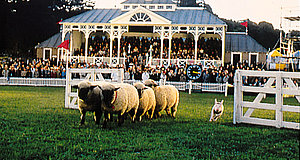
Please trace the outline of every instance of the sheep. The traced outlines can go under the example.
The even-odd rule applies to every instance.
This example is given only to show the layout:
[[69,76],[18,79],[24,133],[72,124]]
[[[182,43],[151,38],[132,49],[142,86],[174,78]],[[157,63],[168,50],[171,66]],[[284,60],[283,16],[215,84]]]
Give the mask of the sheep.
[[131,117],[131,121],[134,123],[139,104],[139,100],[138,93],[136,89],[136,88],[129,84],[121,83],[114,84],[108,83],[110,84],[101,85],[100,88],[102,92],[103,98],[103,103],[102,108],[104,112],[104,117],[103,128],[107,128],[107,123],[109,119],[108,115],[109,113],[114,114],[118,114],[118,123],[119,127],[123,122],[124,124],[124,115],[128,113]]
[[[145,85],[150,87],[154,90],[156,102],[155,112],[154,113],[155,117],[160,117],[160,111],[165,110],[168,116],[175,118],[179,101],[179,93],[177,89],[173,86],[171,85],[167,85],[159,86],[151,79],[149,79],[144,82]],[[170,111],[171,108],[171,113]]]
[[156,104],[155,95],[153,89],[150,88],[145,86],[143,83],[139,82],[134,84],[134,87],[137,89],[139,97],[139,105],[136,117],[137,117],[140,122],[141,120],[143,115],[147,113],[148,113],[148,118],[151,119],[153,118],[153,114],[155,109]]
[[215,99],[215,103],[213,107],[212,106],[210,121],[209,119],[210,123],[212,121],[216,121],[222,114],[224,109],[223,104],[223,99],[221,102],[217,102],[217,99]]
[[72,86],[77,89],[78,89],[78,102],[79,110],[81,114],[81,118],[80,125],[83,125],[85,122],[85,118],[87,110],[95,113],[94,117],[96,125],[97,123],[99,125],[102,114],[101,106],[102,100],[101,95],[102,97],[101,89],[100,91],[99,85],[106,83],[107,82],[96,82],[82,81],[77,85]]

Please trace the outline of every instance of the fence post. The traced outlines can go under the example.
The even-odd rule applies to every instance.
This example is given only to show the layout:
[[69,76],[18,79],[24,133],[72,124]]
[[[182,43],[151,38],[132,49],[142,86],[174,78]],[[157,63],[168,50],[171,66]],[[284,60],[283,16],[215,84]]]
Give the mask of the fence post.
[[225,87],[225,97],[227,97],[228,93],[228,82],[226,82]]
[[189,84],[189,94],[191,94],[192,88],[192,81],[190,79]]
[[70,74],[70,70],[68,67],[66,70],[66,80],[65,95],[65,107],[68,108],[69,108],[69,100],[70,102],[69,95],[70,91],[69,93],[69,88]]
[[282,114],[283,96],[282,91],[282,76],[280,71],[276,76],[276,100],[275,98],[276,104],[276,126],[277,128],[281,128],[282,126],[283,117]]
[[240,81],[240,74],[238,70],[237,70],[234,77],[234,103],[233,120],[233,124],[239,123],[240,121],[240,116],[241,112],[240,105],[241,101],[240,97],[242,93],[240,91],[241,86],[242,88]]

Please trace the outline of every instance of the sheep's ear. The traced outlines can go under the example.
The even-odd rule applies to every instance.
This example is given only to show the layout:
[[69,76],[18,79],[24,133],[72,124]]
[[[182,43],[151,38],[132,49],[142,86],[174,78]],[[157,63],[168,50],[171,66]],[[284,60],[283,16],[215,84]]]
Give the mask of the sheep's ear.
[[96,85],[92,85],[91,84],[90,89],[93,89],[98,86]]
[[118,87],[113,90],[116,91],[121,88],[119,87]]
[[157,84],[153,84],[152,86],[157,87],[158,85]]
[[144,87],[143,90],[148,88],[146,87]]
[[215,99],[215,103],[217,103],[217,99]]
[[74,85],[73,88],[78,89],[79,88],[78,85]]

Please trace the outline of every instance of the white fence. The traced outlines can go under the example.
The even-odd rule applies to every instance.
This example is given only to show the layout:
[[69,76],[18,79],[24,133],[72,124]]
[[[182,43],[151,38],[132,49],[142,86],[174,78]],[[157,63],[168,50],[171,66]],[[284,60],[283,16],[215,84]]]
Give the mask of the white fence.
[[[228,83],[195,83],[197,82],[192,83],[191,81],[189,82],[183,82],[165,81],[166,82],[160,81],[156,81],[157,84],[162,85],[172,85],[176,87],[179,91],[185,91],[189,90],[190,95],[193,90],[195,91],[208,92],[215,92],[224,93],[226,97],[227,95],[228,87]],[[142,82],[138,80],[125,80],[122,82],[126,83],[133,84],[137,82]]]
[[[52,78],[29,78],[11,77],[9,81],[4,77],[0,77],[0,85],[6,85],[27,86],[38,86],[61,87],[65,87],[66,85],[66,79]],[[197,83],[181,82],[177,82],[169,81],[161,82],[157,81],[158,84],[174,85],[178,90],[182,91],[186,91],[186,90],[190,91],[190,92],[194,90],[204,92],[216,92],[225,93],[225,97],[227,94],[228,83]],[[80,73],[78,78],[73,78],[74,83],[76,81],[78,82],[84,79],[86,79],[86,73]],[[142,82],[138,80],[125,80],[122,82],[132,84],[136,82]],[[110,79],[104,79],[107,81],[113,81]]]
[[[233,123],[245,123],[256,124],[260,125],[273,126],[279,128],[283,128],[300,129],[300,123],[284,121],[283,118],[283,112],[295,112],[300,115],[300,106],[284,105],[284,95],[292,95],[300,103],[300,87],[292,81],[300,79],[300,73],[290,72],[264,71],[248,71],[238,70],[235,75],[234,84],[234,104]],[[243,85],[243,80],[248,77],[263,77],[268,79],[264,86],[260,87],[247,86]],[[275,120],[259,118],[255,117],[250,117],[255,109],[275,110]],[[257,97],[255,98],[253,102],[246,101],[243,99],[243,95],[245,92],[258,93]],[[275,95],[275,104],[265,103],[260,102],[265,98],[266,98],[266,94],[271,94]],[[275,84],[275,86],[271,85]],[[248,108],[248,110],[245,109]]]
[[[95,81],[104,81],[105,79],[102,74],[115,74],[115,76],[112,75],[112,77],[111,81],[120,82],[122,82],[124,78],[124,70],[122,69],[67,69],[66,85],[65,94],[65,107],[67,108],[78,109],[77,100],[78,95],[77,90],[73,89],[72,91],[72,86],[77,85],[80,81],[84,80]],[[79,74],[79,77],[74,75]]]
[[66,81],[65,79],[53,78],[26,78],[14,77],[10,77],[8,81],[8,79],[4,77],[0,77],[0,85],[9,85],[26,86],[41,86],[58,87],[65,87],[66,83]]

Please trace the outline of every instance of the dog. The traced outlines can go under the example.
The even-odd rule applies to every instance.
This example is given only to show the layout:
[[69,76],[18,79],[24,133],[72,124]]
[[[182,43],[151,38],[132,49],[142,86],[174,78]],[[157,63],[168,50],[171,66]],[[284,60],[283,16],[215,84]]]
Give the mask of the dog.
[[224,101],[222,100],[221,102],[217,102],[217,99],[215,99],[215,103],[213,107],[212,106],[210,121],[209,119],[210,123],[212,121],[216,121],[222,114],[224,109],[223,104]]

